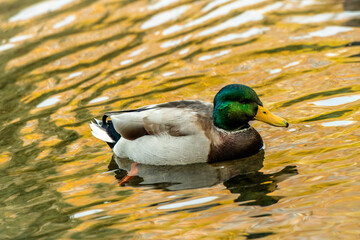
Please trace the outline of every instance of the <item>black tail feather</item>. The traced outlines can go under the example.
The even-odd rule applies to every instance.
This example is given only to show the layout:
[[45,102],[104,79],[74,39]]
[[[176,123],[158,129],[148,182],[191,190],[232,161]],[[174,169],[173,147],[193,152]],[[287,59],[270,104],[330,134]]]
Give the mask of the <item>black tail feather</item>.
[[106,120],[108,116],[106,115],[104,115],[102,119],[102,122],[101,127],[106,130],[106,131],[111,138],[115,141],[115,143],[111,143],[107,142],[107,143],[111,149],[113,148],[116,143],[121,137],[121,135],[117,132],[116,131],[111,120],[106,121]]

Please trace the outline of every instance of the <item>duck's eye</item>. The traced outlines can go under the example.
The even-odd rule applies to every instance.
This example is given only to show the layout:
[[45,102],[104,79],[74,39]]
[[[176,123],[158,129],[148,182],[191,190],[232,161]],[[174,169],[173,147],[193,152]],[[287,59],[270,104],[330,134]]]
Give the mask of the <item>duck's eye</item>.
[[249,102],[248,101],[244,99],[242,99],[240,100],[237,101],[241,104],[245,104]]

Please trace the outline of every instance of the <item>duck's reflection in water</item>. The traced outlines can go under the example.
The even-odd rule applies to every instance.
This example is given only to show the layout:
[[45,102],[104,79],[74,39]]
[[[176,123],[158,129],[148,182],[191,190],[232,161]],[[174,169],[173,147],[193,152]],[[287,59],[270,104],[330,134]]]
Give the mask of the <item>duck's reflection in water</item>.
[[[270,205],[277,202],[280,198],[279,196],[268,196],[267,194],[276,190],[277,183],[297,173],[295,166],[289,166],[276,173],[270,174],[265,174],[258,171],[263,167],[264,155],[263,150],[249,157],[228,161],[216,163],[201,163],[185,165],[167,166],[160,166],[140,164],[137,165],[138,171],[137,176],[133,177],[126,185],[131,186],[152,186],[167,191],[171,191],[209,187],[221,183],[233,193],[238,193],[241,195],[236,199],[244,205],[258,205],[263,206]],[[115,170],[116,178],[120,180],[131,170],[132,160],[119,158],[114,155],[109,166],[109,170]]]
[[[360,0],[345,0],[343,3],[344,12],[345,11],[348,13],[355,13],[360,10]],[[354,17],[345,23],[345,25],[350,26],[356,27],[360,26],[360,18],[358,17]]]
[[295,166],[288,166],[278,172],[270,174],[265,174],[261,172],[255,172],[236,176],[224,182],[225,187],[231,191],[231,193],[238,193],[241,195],[234,201],[241,202],[240,205],[255,205],[266,206],[271,205],[279,201],[282,196],[270,196],[266,194],[270,193],[275,191],[277,187],[277,183],[282,181],[290,177],[298,174],[297,170]]

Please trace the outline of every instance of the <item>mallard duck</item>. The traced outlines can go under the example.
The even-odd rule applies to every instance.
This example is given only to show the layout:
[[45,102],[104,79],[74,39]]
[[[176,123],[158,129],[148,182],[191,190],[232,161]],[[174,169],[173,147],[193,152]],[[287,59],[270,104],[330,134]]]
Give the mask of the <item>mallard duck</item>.
[[207,102],[191,100],[177,101],[147,106],[132,110],[106,112],[101,121],[95,119],[90,125],[94,136],[108,143],[117,157],[130,159],[137,163],[155,165],[176,165],[206,162],[215,162],[235,159],[252,155],[256,153],[263,148],[263,140],[257,131],[248,124],[250,120],[259,120],[275,126],[285,127],[289,125],[283,118],[276,116],[266,109],[253,89],[241,84],[232,84],[224,87],[217,93],[214,99],[214,104]]

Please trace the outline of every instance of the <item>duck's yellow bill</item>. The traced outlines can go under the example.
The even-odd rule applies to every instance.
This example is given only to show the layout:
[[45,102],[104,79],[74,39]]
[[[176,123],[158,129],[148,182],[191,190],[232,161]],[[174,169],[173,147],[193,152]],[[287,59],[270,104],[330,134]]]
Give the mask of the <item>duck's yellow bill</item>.
[[258,106],[258,110],[256,116],[253,118],[260,121],[262,121],[271,125],[281,127],[288,127],[289,125],[289,123],[282,118],[275,115],[265,108],[261,106]]

